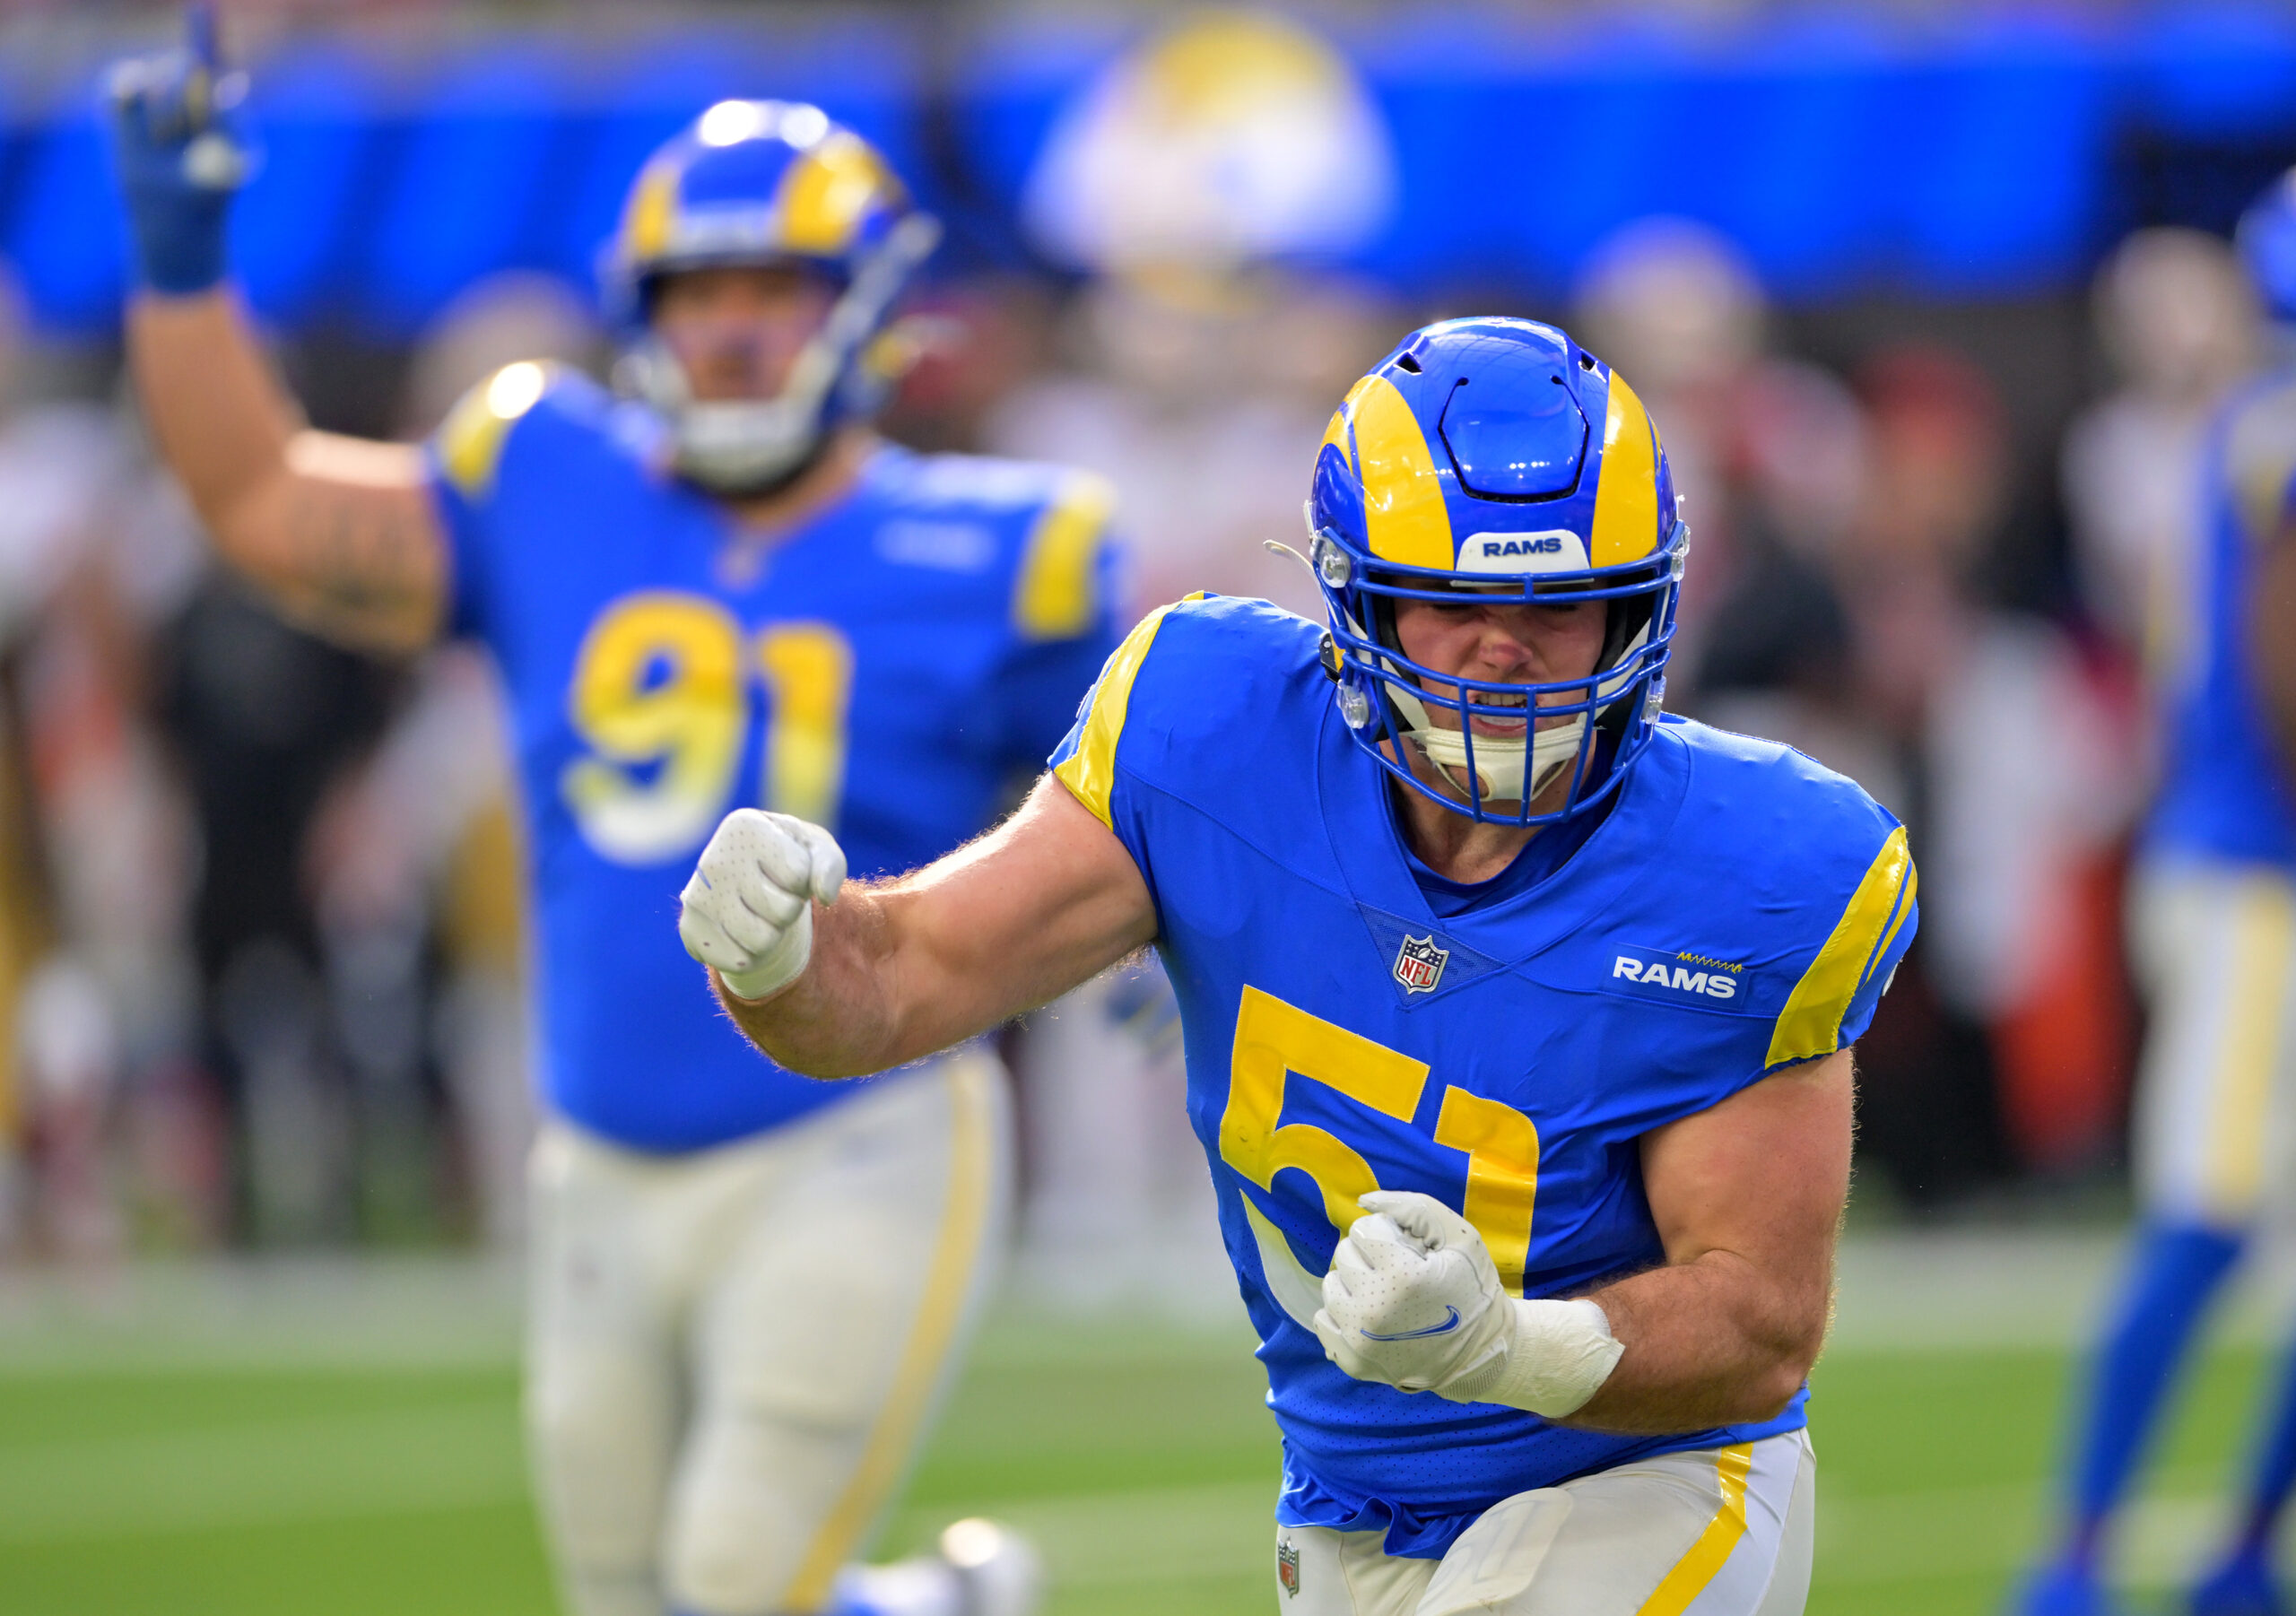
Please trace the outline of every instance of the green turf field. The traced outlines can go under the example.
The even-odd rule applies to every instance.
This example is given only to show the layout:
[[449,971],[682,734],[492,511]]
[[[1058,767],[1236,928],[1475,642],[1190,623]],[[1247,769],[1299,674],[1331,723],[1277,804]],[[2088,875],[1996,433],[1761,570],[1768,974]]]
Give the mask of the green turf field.
[[[520,1472],[514,1370],[499,1349],[400,1363],[285,1351],[263,1365],[149,1342],[131,1355],[54,1351],[0,1359],[0,1612],[11,1616],[517,1615],[552,1609]],[[984,1509],[1019,1522],[1039,1536],[1058,1577],[1054,1616],[1269,1612],[1269,1510],[1276,1457],[1255,1366],[1231,1334],[1166,1332],[1146,1340],[1104,1326],[1031,1325],[1007,1316],[992,1325],[888,1536],[889,1551],[921,1543],[948,1518]],[[1837,1349],[1818,1373],[1816,1431],[1824,1481],[1815,1616],[1969,1616],[1992,1612],[2039,1519],[2039,1476],[2058,1418],[2064,1357],[2046,1348],[1888,1350]],[[2139,1607],[2206,1540],[2209,1496],[2231,1451],[2262,1359],[2248,1347],[2213,1359],[2129,1534]]]

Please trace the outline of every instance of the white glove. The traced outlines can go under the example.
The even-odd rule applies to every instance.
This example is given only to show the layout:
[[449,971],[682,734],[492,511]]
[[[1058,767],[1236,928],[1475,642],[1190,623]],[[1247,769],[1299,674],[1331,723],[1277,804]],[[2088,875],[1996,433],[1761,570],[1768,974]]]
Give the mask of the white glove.
[[691,957],[714,969],[729,991],[744,999],[763,999],[799,977],[808,962],[813,937],[812,900],[834,904],[846,875],[846,856],[827,830],[790,815],[745,808],[728,813],[703,850],[695,873],[683,891],[679,933]]
[[1360,1198],[1366,1213],[1338,1244],[1313,1325],[1328,1358],[1349,1376],[1411,1392],[1431,1391],[1452,1401],[1495,1403],[1559,1419],[1576,1412],[1601,1387],[1622,1352],[1600,1307],[1592,1301],[1518,1300],[1505,1292],[1481,1235],[1453,1210],[1425,1194],[1379,1191]]
[[1460,1215],[1430,1195],[1380,1190],[1360,1198],[1366,1213],[1339,1242],[1323,1284],[1323,1306],[1313,1321],[1328,1358],[1352,1377],[1413,1391],[1437,1390],[1484,1366],[1506,1346],[1505,1294],[1482,1238]]

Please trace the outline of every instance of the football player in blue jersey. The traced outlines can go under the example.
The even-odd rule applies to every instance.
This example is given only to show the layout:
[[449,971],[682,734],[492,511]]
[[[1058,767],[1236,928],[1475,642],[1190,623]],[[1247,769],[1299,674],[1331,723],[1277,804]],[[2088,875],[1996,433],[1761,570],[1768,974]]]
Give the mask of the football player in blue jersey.
[[[2203,520],[2188,570],[2167,636],[2163,784],[2142,839],[2130,908],[2131,948],[2152,1008],[2138,1080],[2133,1146],[2141,1218],[2120,1290],[2104,1323],[2066,1465],[2062,1542],[2018,1596],[2022,1616],[2095,1616],[2111,1608],[2103,1577],[2109,1527],[2205,1316],[2267,1212],[2285,1202],[2296,1129],[2296,809],[2285,714],[2296,698],[2295,535],[2288,530],[2286,497],[2296,460],[2296,170],[2290,171],[2242,216],[2236,245],[2283,339],[2281,365],[2233,395],[2213,426],[2205,450]],[[2277,1616],[2287,1608],[2274,1567],[2274,1532],[2296,1486],[2296,1368],[2292,1368],[2272,1423],[2264,1428],[2233,1538],[2193,1591],[2196,1616]]]
[[396,653],[456,633],[490,646],[507,687],[528,821],[547,1124],[535,1156],[535,1235],[527,1405],[542,1510],[570,1605],[581,1616],[764,1616],[764,1612],[1019,1612],[1028,1601],[1026,1550],[978,1522],[952,1531],[947,1566],[847,1573],[909,1461],[976,1307],[1006,1214],[1009,1153],[1004,1073],[974,1045],[859,1088],[829,1088],[764,1064],[695,986],[672,925],[675,890],[721,815],[744,802],[804,816],[822,856],[862,873],[906,870],[972,836],[1061,734],[1110,646],[1103,483],[1044,466],[911,454],[877,439],[867,424],[898,369],[888,311],[936,234],[872,147],[808,105],[733,100],[711,108],[644,166],[609,254],[607,282],[630,338],[620,398],[570,373],[515,363],[475,389],[426,447],[363,443],[305,429],[267,366],[225,276],[224,213],[248,162],[233,109],[240,86],[197,50],[126,65],[115,77],[115,137],[141,280],[128,315],[130,352],[156,434],[228,560],[290,614],[348,644]]
[[1851,1054],[1918,924],[1907,834],[1857,786],[1787,749],[1665,716],[1661,702],[1686,540],[1657,433],[1625,379],[1551,326],[1479,317],[1415,332],[1347,395],[1318,454],[1309,508],[1310,559],[1329,607],[1327,630],[1255,602],[1195,596],[1149,615],[1114,654],[1047,778],[1004,826],[902,881],[839,888],[837,857],[815,829],[754,811],[728,816],[686,889],[681,930],[741,1025],[784,1066],[839,1077],[945,1047],[1152,942],[1182,1004],[1192,1120],[1212,1165],[1224,1236],[1259,1340],[1285,1454],[1275,1563],[1284,1611],[1333,1616],[1497,1612],[1519,1616],[1785,1616],[1805,1606],[1814,1506],[1804,1381],[1823,1338],[1851,1151]]

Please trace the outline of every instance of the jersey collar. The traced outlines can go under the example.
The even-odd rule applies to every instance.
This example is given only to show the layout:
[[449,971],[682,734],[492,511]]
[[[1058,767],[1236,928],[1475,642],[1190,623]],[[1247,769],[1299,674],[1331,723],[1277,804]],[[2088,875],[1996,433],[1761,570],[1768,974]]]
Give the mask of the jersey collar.
[[1378,944],[1386,951],[1389,934],[1397,925],[1450,943],[1500,969],[1519,966],[1596,921],[1636,882],[1662,878],[1657,861],[1677,819],[1688,786],[1692,754],[1671,725],[1662,723],[1634,762],[1607,819],[1561,867],[1527,888],[1446,918],[1436,917],[1411,870],[1411,862],[1384,793],[1389,789],[1386,775],[1355,746],[1334,705],[1326,708],[1315,753],[1317,793],[1334,863]]

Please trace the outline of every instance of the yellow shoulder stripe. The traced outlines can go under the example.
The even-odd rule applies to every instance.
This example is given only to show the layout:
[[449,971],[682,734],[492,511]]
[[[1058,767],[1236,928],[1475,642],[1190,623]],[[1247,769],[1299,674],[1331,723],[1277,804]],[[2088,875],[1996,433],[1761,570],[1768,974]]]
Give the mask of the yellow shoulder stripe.
[[510,427],[540,401],[551,381],[551,368],[535,361],[521,361],[507,366],[464,395],[438,430],[436,443],[446,478],[465,498],[481,501],[491,492],[501,453]]
[[1840,1025],[1856,995],[1866,984],[1873,965],[1910,908],[1917,881],[1904,828],[1894,829],[1873,860],[1833,931],[1794,989],[1777,1021],[1765,1065],[1831,1054],[1839,1047]]
[[1115,491],[1107,480],[1091,474],[1078,474],[1068,479],[1057,497],[1039,516],[1026,537],[1013,605],[1013,622],[1021,635],[1033,641],[1080,637],[1091,626],[1097,608],[1097,562],[1116,500]]
[[[1088,698],[1090,705],[1083,731],[1074,752],[1054,769],[1057,778],[1099,820],[1113,828],[1111,805],[1116,751],[1126,720],[1130,691],[1164,618],[1174,608],[1169,604],[1152,612],[1135,627],[1111,656]],[[1200,591],[1186,598],[1190,601],[1205,598]]]

